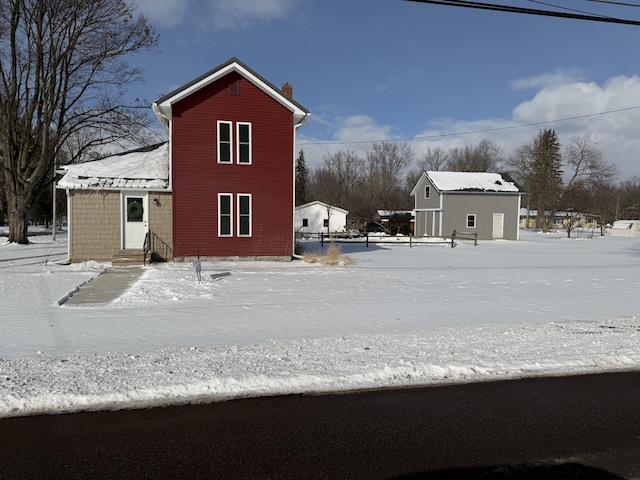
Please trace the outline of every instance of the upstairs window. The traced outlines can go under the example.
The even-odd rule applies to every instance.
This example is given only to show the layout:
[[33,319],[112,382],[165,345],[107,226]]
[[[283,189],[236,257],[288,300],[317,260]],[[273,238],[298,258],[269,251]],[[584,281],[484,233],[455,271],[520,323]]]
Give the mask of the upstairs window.
[[232,236],[232,194],[218,194],[218,236],[223,237]]
[[430,186],[425,186],[425,199],[429,199],[430,197]]
[[251,123],[238,122],[236,127],[237,129],[237,164],[252,164],[251,145]]
[[237,198],[238,206],[238,233],[237,231],[238,236],[251,236],[251,198],[252,198],[250,194],[238,194]]
[[218,163],[232,163],[232,122],[224,121],[218,121]]
[[466,224],[467,228],[476,228],[476,214],[468,214],[467,217]]

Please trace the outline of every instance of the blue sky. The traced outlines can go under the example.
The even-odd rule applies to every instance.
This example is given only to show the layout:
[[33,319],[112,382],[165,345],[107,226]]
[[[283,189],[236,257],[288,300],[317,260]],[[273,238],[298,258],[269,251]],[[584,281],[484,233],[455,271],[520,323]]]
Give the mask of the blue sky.
[[[506,156],[533,137],[541,128],[555,128],[563,145],[588,131],[597,136],[604,158],[620,168],[619,181],[640,173],[640,60],[636,54],[640,41],[640,26],[632,26],[468,9],[395,0],[342,1],[284,0],[137,0],[137,4],[162,36],[158,52],[138,55],[134,61],[145,70],[145,84],[130,87],[130,94],[152,101],[235,56],[279,87],[285,81],[293,85],[294,97],[312,113],[309,122],[298,132],[298,149],[303,148],[309,167],[320,164],[324,155],[338,149],[352,149],[364,156],[372,141],[407,140],[419,158],[427,148],[475,145],[486,137],[501,146]],[[581,0],[562,0],[563,5],[613,16],[640,19],[640,8],[604,5]],[[528,8],[545,8],[533,2],[517,2]]]

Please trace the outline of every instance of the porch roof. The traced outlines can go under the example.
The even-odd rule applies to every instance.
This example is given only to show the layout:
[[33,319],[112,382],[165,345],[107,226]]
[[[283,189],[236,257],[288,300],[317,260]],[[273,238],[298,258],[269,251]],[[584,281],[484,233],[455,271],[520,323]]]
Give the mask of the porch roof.
[[169,179],[168,142],[154,145],[110,156],[103,159],[84,163],[65,165],[60,168],[65,172],[56,186],[60,189],[168,189]]

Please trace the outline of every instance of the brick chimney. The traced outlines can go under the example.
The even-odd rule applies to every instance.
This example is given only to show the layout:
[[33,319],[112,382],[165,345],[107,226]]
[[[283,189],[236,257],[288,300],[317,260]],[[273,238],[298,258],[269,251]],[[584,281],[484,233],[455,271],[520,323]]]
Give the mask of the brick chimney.
[[283,94],[290,99],[293,99],[293,91],[292,87],[289,83],[285,82],[282,86],[282,90],[281,88]]

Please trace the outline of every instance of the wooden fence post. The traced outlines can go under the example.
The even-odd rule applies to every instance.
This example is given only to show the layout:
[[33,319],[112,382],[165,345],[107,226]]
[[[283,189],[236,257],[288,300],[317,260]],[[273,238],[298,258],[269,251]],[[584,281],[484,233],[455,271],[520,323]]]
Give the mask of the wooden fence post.
[[451,248],[453,248],[454,247],[454,243],[456,235],[456,231],[454,228],[451,238]]

